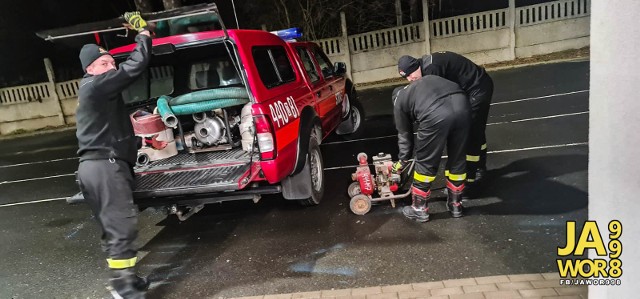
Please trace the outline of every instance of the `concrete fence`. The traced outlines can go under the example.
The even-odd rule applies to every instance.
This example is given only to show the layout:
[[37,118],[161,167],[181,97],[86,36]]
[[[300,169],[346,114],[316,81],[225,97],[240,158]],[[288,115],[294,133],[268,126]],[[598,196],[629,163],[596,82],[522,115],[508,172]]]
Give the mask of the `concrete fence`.
[[[333,61],[341,61],[347,63],[347,72],[355,83],[366,83],[398,77],[396,64],[399,57],[403,55],[418,57],[430,53],[447,50],[462,54],[479,64],[491,63],[585,47],[589,45],[591,0],[563,0],[515,8],[515,0],[510,0],[508,8],[421,22],[354,35],[347,35],[346,17],[341,13],[341,36],[316,41]],[[50,62],[45,58],[45,66],[50,82],[0,89],[0,134],[7,134],[17,130],[33,130],[49,126],[59,126],[74,123],[77,104],[77,92],[80,79],[56,83]],[[151,69],[151,77],[157,79],[171,79],[171,70]],[[423,16],[429,16],[428,7],[423,0]]]
[[[590,17],[591,0],[563,0],[515,8],[515,0],[510,0],[508,8],[422,22],[355,35],[347,36],[347,25],[342,17],[342,36],[317,41],[332,60],[347,62],[348,72],[355,83],[367,83],[397,77],[397,59],[403,55],[410,55],[417,57],[430,53],[441,51],[453,51],[464,55],[479,64],[493,63],[572,49],[582,48],[589,45]],[[428,8],[423,1],[423,15],[428,16]]]

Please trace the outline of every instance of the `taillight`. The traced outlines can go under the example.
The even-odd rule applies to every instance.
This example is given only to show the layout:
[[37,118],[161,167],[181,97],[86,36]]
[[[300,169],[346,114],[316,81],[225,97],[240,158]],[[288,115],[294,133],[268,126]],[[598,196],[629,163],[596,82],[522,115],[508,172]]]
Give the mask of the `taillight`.
[[254,122],[256,129],[259,150],[260,150],[262,160],[268,160],[276,158],[276,146],[273,134],[272,124],[267,115],[258,115],[254,117]]

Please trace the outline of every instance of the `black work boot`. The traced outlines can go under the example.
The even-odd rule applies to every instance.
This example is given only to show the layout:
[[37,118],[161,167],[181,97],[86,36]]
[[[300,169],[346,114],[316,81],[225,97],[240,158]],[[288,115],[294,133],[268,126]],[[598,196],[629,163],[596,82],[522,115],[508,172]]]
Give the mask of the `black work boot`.
[[447,190],[448,194],[447,203],[447,207],[451,214],[455,218],[462,217],[463,215],[462,196],[463,191],[465,188],[465,184],[463,183],[459,186],[455,186],[451,181],[447,181]]
[[146,290],[148,289],[150,283],[146,278],[142,278],[136,275],[133,268],[126,268],[124,269],[112,269],[112,277],[110,280],[112,287],[111,293],[115,299],[144,299]]
[[475,182],[476,184],[483,181],[486,177],[486,171],[487,173],[486,167],[480,167],[476,170],[475,177]]
[[428,202],[430,195],[430,190],[424,191],[412,186],[412,206],[405,206],[402,211],[405,217],[414,220],[418,222],[426,222],[429,220],[428,207]]

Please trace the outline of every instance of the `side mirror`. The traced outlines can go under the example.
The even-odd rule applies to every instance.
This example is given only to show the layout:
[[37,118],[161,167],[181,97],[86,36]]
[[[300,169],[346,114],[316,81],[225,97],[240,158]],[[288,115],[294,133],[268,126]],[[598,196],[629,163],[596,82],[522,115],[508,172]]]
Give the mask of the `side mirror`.
[[340,76],[346,74],[346,64],[343,62],[336,62],[334,65],[334,72],[335,74]]

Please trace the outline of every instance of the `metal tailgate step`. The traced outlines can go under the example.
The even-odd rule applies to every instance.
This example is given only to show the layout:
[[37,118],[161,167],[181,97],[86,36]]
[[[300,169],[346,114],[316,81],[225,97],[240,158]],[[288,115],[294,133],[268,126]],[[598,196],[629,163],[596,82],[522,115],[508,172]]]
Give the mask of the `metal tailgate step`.
[[136,176],[136,185],[134,193],[134,197],[143,197],[166,196],[186,194],[193,192],[210,192],[231,191],[238,190],[238,181],[249,168],[249,163],[239,163],[231,165],[199,168],[180,171],[170,171],[144,174]]

